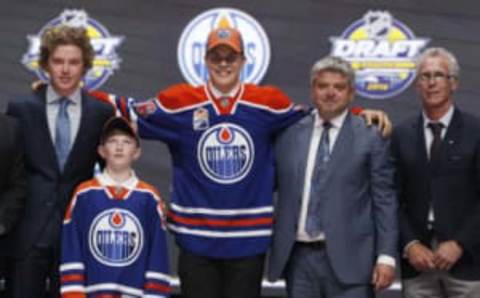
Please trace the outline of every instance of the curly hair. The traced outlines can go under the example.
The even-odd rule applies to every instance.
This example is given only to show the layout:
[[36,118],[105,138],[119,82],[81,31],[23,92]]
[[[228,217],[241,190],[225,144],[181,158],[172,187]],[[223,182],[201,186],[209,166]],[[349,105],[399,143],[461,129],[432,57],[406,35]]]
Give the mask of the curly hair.
[[74,27],[62,25],[49,28],[43,33],[41,40],[39,65],[45,70],[47,69],[48,61],[50,56],[57,47],[61,45],[75,45],[81,50],[83,58],[84,70],[85,74],[93,65],[93,61],[95,54],[94,50],[90,42],[90,40],[85,29],[80,27]]

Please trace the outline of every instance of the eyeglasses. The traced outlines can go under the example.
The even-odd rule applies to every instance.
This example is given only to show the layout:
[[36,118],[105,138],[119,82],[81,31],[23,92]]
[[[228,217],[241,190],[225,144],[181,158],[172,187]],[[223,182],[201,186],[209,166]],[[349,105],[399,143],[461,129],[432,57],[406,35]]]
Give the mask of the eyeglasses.
[[428,73],[430,72],[423,72],[425,73],[421,73],[419,76],[420,81],[425,82],[429,82],[433,79],[436,82],[442,82],[447,80],[453,78],[453,76],[442,72],[434,72]]
[[215,64],[219,64],[223,62],[221,61],[225,61],[227,64],[231,64],[237,61],[240,56],[239,54],[235,53],[231,53],[225,56],[215,52],[211,52],[213,53],[209,53],[207,57],[211,62]]

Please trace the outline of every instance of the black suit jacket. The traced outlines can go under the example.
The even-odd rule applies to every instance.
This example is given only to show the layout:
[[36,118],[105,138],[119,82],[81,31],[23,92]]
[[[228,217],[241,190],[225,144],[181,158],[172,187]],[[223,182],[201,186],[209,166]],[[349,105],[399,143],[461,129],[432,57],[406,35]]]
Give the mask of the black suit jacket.
[[[441,157],[439,162],[434,168],[428,161],[425,142],[422,115],[406,121],[394,129],[392,141],[393,150],[397,171],[397,177],[400,205],[400,247],[402,251],[409,242],[416,239],[420,241],[425,245],[430,246],[431,235],[427,227],[429,202],[431,198],[435,217],[434,228],[434,234],[440,242],[450,240],[457,240],[464,249],[464,254],[451,271],[454,277],[471,280],[480,278],[480,121],[473,116],[455,108],[453,116],[441,146]],[[403,278],[415,277],[419,273],[403,258],[402,263],[402,270]]]
[[0,115],[0,255],[6,255],[8,248],[8,242],[4,236],[10,231],[20,218],[23,209],[25,190],[25,174],[23,160],[23,146],[21,142],[21,136],[20,129],[17,122],[10,117],[4,115]]
[[[59,236],[63,216],[73,190],[79,183],[92,177],[95,163],[98,155],[96,150],[101,130],[104,124],[114,113],[112,107],[96,100],[82,91],[82,105],[81,118],[78,132],[65,165],[64,171],[60,172],[55,152],[54,145],[49,132],[46,113],[46,86],[33,94],[15,100],[9,103],[7,113],[18,119],[22,130],[25,147],[25,161],[27,180],[27,192],[24,216],[14,233],[15,251],[15,256],[20,257],[25,255],[42,234],[47,226],[54,229],[54,233]],[[53,221],[48,225],[49,221]]]

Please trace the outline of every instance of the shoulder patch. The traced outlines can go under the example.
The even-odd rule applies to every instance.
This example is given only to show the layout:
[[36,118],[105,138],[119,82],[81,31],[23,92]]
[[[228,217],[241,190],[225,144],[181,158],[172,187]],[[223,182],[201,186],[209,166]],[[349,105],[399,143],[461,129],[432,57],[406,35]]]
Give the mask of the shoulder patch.
[[154,114],[158,107],[156,103],[156,99],[155,98],[151,98],[149,99],[144,101],[136,102],[132,105],[135,111],[139,116],[144,117]]

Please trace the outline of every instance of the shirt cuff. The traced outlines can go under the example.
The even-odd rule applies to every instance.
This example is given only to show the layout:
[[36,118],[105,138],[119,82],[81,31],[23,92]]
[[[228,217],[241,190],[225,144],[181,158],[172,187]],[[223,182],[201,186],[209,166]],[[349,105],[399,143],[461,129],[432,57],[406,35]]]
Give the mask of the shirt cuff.
[[403,250],[403,258],[407,259],[408,257],[408,253],[407,255],[408,250],[412,245],[421,242],[418,240],[413,240],[411,241],[405,245],[404,249]]
[[394,268],[396,267],[396,262],[395,258],[392,257],[388,255],[379,255],[377,259],[377,264],[379,264],[388,265]]

